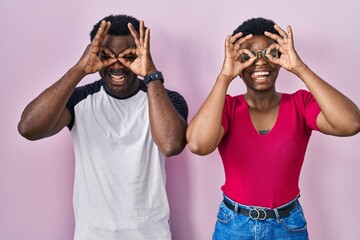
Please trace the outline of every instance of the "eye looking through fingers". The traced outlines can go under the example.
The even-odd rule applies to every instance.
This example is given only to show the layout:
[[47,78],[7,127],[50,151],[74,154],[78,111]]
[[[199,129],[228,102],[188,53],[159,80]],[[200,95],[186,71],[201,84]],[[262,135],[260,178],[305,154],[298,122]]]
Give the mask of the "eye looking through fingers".
[[[254,50],[249,50],[253,56],[248,55],[250,54],[245,53],[241,54],[241,58],[243,62],[246,62],[250,60],[250,58],[254,56],[257,60],[259,58],[259,54],[258,54],[259,52],[263,59],[265,59],[267,61],[269,61],[268,57],[266,55],[268,48],[264,48],[266,49],[256,51]],[[276,58],[280,58],[280,54],[281,54],[277,49],[273,48],[274,49],[271,49],[269,53],[272,57]]]

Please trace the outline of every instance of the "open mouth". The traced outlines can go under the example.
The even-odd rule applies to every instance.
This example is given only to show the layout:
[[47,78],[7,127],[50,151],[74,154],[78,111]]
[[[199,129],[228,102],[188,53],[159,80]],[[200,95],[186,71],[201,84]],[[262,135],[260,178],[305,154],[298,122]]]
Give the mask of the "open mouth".
[[116,85],[120,85],[124,84],[126,80],[128,75],[123,72],[112,72],[108,73],[108,74],[110,78],[112,83]]
[[254,80],[262,80],[267,78],[270,74],[270,72],[268,71],[255,71],[257,72],[253,72],[251,76]]

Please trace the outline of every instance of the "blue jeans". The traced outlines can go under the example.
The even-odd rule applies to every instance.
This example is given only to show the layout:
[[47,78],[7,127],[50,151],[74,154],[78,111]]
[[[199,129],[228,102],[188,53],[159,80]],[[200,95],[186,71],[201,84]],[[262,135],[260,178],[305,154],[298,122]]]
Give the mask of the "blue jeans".
[[[269,218],[262,220],[256,220],[252,219],[248,216],[241,215],[227,208],[223,202],[220,205],[212,240],[254,240],[307,240],[308,238],[307,225],[302,208],[297,198],[283,206],[279,207],[280,208],[284,207],[296,201],[297,203],[296,207],[290,211],[289,217],[279,218],[281,217],[273,218]],[[239,204],[224,196],[227,200],[229,202],[236,206],[236,204],[240,207],[248,209],[252,209],[252,207]]]

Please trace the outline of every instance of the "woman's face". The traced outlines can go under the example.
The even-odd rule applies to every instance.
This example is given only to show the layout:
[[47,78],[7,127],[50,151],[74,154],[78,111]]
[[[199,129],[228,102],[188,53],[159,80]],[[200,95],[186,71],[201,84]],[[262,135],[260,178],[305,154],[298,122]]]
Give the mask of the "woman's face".
[[257,60],[251,65],[243,70],[240,75],[246,85],[248,90],[257,91],[268,91],[275,90],[275,83],[279,72],[280,66],[271,62],[264,58],[261,51],[267,48],[275,41],[265,36],[254,36],[244,43],[241,47],[250,50],[257,52]]

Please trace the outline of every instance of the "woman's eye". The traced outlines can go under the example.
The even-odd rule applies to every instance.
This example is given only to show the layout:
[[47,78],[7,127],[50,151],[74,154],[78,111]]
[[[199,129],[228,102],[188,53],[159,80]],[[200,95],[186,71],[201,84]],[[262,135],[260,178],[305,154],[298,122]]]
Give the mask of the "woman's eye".
[[270,55],[275,58],[278,58],[279,57],[279,53],[278,50],[274,49],[270,51]]
[[247,54],[241,54],[241,57],[243,61],[244,62],[248,61],[250,58],[251,57]]

